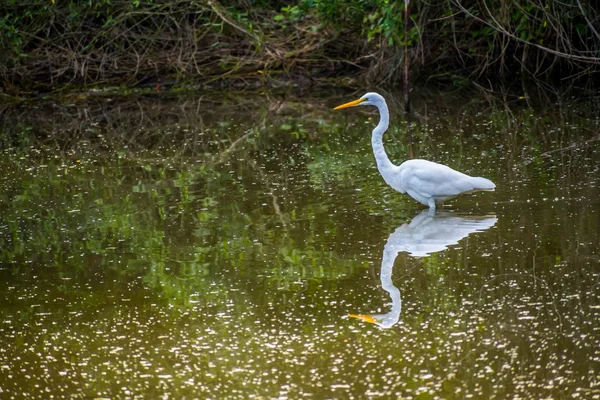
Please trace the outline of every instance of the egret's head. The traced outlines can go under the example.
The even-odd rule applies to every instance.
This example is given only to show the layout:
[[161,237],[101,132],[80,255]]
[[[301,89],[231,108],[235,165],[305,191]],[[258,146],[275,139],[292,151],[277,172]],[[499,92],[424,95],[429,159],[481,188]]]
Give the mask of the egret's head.
[[378,108],[385,104],[385,100],[382,96],[378,94],[373,92],[369,92],[364,95],[360,98],[356,100],[343,104],[334,108],[334,110],[337,110],[350,107],[359,106],[372,105],[378,107]]

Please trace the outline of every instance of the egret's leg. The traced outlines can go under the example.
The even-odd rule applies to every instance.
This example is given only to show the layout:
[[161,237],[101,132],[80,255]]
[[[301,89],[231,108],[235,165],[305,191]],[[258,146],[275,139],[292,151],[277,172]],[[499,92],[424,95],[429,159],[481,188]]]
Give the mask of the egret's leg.
[[430,198],[428,201],[429,208],[434,211],[435,211],[436,207],[436,204],[434,198]]

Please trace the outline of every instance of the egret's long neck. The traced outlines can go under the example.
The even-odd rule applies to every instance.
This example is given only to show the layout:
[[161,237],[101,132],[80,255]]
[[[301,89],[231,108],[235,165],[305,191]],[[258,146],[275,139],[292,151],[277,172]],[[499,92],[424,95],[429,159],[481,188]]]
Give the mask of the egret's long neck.
[[389,125],[389,113],[387,105],[384,103],[378,106],[380,117],[379,123],[372,132],[372,145],[373,151],[379,171],[386,178],[386,172],[390,170],[394,166],[389,159],[384,148],[382,138]]

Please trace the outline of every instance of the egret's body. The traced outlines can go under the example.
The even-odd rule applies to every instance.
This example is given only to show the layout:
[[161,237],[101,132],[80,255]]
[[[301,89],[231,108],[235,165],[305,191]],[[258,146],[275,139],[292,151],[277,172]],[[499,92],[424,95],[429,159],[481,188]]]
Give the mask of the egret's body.
[[399,166],[394,165],[389,159],[384,148],[382,138],[389,125],[389,111],[384,98],[376,93],[368,93],[359,99],[336,107],[334,110],[361,105],[372,105],[378,108],[380,115],[380,120],[372,133],[372,146],[378,169],[387,184],[401,193],[406,193],[419,202],[435,210],[436,205],[453,198],[460,194],[478,191],[493,191],[495,187],[494,183],[483,177],[473,177],[457,171],[447,166],[426,160],[416,159],[406,161]]

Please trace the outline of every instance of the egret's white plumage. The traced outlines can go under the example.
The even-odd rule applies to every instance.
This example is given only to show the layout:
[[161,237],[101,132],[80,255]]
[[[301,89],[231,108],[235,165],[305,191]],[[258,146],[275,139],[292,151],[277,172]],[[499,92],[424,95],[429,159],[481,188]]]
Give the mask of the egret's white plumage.
[[366,94],[359,99],[336,107],[335,110],[356,106],[371,105],[378,108],[380,115],[379,123],[372,132],[372,145],[379,172],[387,183],[393,188],[401,193],[406,193],[419,202],[435,210],[436,205],[453,198],[460,194],[478,191],[491,191],[495,190],[495,184],[486,178],[469,176],[444,165],[429,161],[420,159],[407,160],[399,166],[392,164],[387,155],[383,146],[382,137],[389,125],[389,111],[384,98],[379,94],[371,92]]

